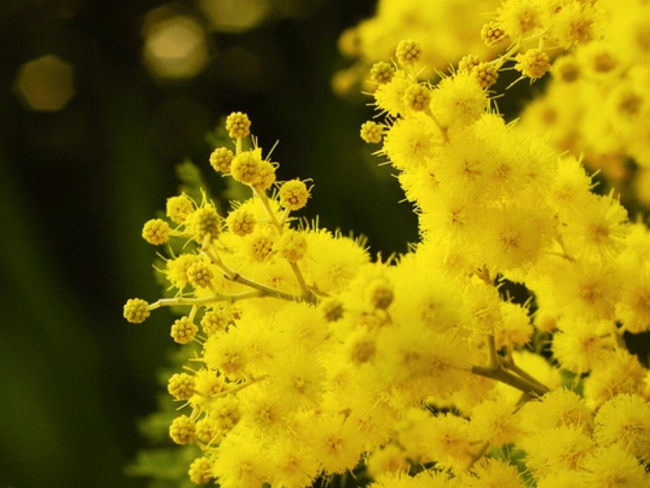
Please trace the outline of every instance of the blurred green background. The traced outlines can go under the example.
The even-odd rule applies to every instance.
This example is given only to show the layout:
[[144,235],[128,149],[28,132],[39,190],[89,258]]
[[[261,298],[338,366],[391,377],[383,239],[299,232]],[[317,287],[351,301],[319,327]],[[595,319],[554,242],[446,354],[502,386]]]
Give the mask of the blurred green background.
[[363,95],[338,98],[331,91],[331,76],[346,65],[335,47],[341,31],[373,13],[373,0],[190,0],[166,3],[155,0],[1,0],[0,7],[0,219],[2,223],[0,291],[0,487],[144,487],[145,481],[126,477],[123,469],[148,442],[137,431],[136,422],[156,409],[155,396],[161,390],[155,374],[175,348],[167,333],[173,317],[159,310],[144,325],[129,325],[121,316],[125,299],[136,296],[152,301],[160,294],[151,266],[157,250],[140,239],[141,226],[178,190],[175,166],[187,157],[202,167],[214,196],[224,195],[225,181],[208,171],[210,146],[205,137],[232,110],[248,111],[261,146],[268,150],[279,139],[273,159],[280,162],[279,179],[314,178],[313,198],[303,215],[320,218],[321,226],[368,236],[372,253],[402,251],[417,237],[415,217],[402,197],[396,181],[358,137],[359,125],[372,114]]

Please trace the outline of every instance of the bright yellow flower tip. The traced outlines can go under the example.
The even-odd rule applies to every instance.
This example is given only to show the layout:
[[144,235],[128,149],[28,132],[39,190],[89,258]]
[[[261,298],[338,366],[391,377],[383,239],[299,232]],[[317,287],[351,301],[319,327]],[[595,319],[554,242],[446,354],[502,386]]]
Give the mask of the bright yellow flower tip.
[[142,323],[149,317],[150,313],[148,309],[148,304],[145,300],[137,298],[128,300],[123,309],[123,315],[126,320],[131,323]]
[[195,438],[195,424],[188,416],[183,415],[174,419],[170,427],[169,432],[171,439],[177,444],[183,445],[192,443]]
[[279,191],[280,205],[285,208],[292,211],[298,210],[304,207],[309,197],[309,191],[305,183],[297,179],[283,183]]
[[170,336],[174,339],[174,341],[180,344],[186,344],[193,340],[196,335],[198,328],[187,316],[183,316],[175,321],[171,328]]
[[153,219],[146,222],[142,231],[142,236],[149,244],[158,245],[166,243],[169,239],[170,233],[170,228],[167,222],[161,219]]
[[251,123],[247,115],[241,112],[233,112],[227,117],[226,122],[226,128],[229,132],[229,136],[232,138],[243,138],[247,137],[250,133],[250,127]]
[[177,400],[187,400],[193,396],[195,392],[195,381],[194,376],[184,373],[176,373],[169,379],[167,387],[169,393]]
[[231,168],[231,163],[234,156],[232,151],[224,147],[219,147],[212,152],[210,156],[209,161],[214,170],[225,174],[230,172]]

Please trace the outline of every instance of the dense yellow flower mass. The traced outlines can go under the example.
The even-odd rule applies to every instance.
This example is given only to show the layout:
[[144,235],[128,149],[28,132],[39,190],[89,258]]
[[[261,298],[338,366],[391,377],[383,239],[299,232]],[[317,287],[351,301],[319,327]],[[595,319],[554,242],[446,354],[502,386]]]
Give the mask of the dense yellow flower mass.
[[[650,487],[650,374],[645,363],[625,346],[630,336],[650,331],[650,233],[642,223],[632,223],[615,193],[597,194],[580,158],[558,148],[558,137],[568,137],[569,111],[589,110],[571,98],[589,99],[604,116],[589,115],[578,128],[580,135],[643,165],[648,157],[650,83],[650,3],[632,0],[627,4],[606,0],[504,0],[476,34],[489,48],[500,47],[501,53],[458,53],[459,65],[435,84],[419,78],[429,47],[410,35],[398,44],[392,64],[380,60],[370,70],[373,104],[379,115],[361,128],[361,137],[389,160],[419,219],[420,241],[408,254],[373,263],[361,242],[299,221],[294,215],[308,204],[311,188],[305,180],[275,181],[276,167],[258,146],[246,149],[252,123],[239,111],[226,119],[233,146],[216,148],[209,159],[213,168],[249,188],[251,196],[226,212],[207,198],[197,203],[184,194],[167,200],[167,218],[146,222],[142,237],[155,246],[177,238],[184,244],[182,254],[168,258],[163,272],[176,296],[152,302],[131,298],[124,307],[125,319],[138,324],[161,306],[185,307],[186,313],[172,324],[170,334],[176,343],[197,345],[195,357],[168,380],[168,391],[183,409],[169,427],[170,437],[178,444],[196,444],[202,454],[187,468],[193,483],[217,482],[221,487],[309,487],[317,480],[356,471],[374,488],[447,487]],[[522,123],[506,123],[494,106],[490,90],[500,71],[513,68],[531,82],[551,72],[554,80],[543,102],[534,101],[528,111],[544,110],[537,105],[558,103],[550,137],[525,112]],[[525,290],[528,299],[511,297],[508,290],[515,283]],[[406,8],[385,0],[375,22],[389,9]]]

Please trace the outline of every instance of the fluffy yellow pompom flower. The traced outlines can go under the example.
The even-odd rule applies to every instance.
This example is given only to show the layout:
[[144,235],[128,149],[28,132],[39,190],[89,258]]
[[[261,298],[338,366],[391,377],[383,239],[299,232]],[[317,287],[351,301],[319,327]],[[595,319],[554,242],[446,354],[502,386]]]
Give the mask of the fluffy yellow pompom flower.
[[306,204],[309,197],[309,191],[306,185],[303,181],[296,179],[286,182],[280,187],[279,194],[280,205],[288,210],[295,211],[303,208]]
[[165,243],[169,240],[170,232],[171,230],[168,223],[161,219],[153,219],[146,222],[142,231],[142,236],[149,244],[158,245]]
[[175,287],[181,290],[188,284],[189,280],[187,273],[188,269],[194,264],[200,260],[199,256],[192,254],[182,254],[175,259],[167,260],[166,265],[165,274],[167,279],[173,287]]
[[514,42],[518,42],[525,38],[530,36],[543,27],[543,19],[540,7],[540,2],[525,0],[505,0],[502,4],[498,11],[498,24],[503,30]]
[[461,127],[466,126],[479,119],[487,107],[488,103],[486,92],[471,74],[458,73],[451,77],[447,77],[440,81],[436,88],[432,93],[431,107],[443,126]]
[[220,232],[220,218],[212,204],[207,204],[197,209],[191,214],[188,217],[186,221],[186,227],[188,231],[197,242],[201,243],[207,237],[214,239],[218,239]]
[[194,204],[187,195],[183,194],[182,195],[171,197],[166,201],[166,214],[172,221],[178,224],[184,223],[186,219],[194,210]]
[[261,174],[261,164],[262,162],[260,150],[254,150],[252,151],[246,151],[242,152],[233,158],[230,169],[232,178],[241,183],[249,185],[255,184],[260,178]]
[[599,448],[594,451],[593,455],[589,456],[584,464],[583,477],[585,487],[614,488],[647,488],[650,484],[650,478],[644,467],[634,456],[622,449],[620,445],[614,445],[603,448]]
[[551,67],[549,55],[538,49],[528,49],[525,53],[517,55],[516,60],[515,69],[521,72],[523,76],[530,78],[532,81],[542,77],[545,73],[549,71]]
[[145,321],[150,315],[150,311],[148,309],[149,304],[145,300],[137,298],[129,299],[124,306],[123,311],[123,315],[129,323],[141,323]]
[[508,403],[499,398],[498,400],[487,400],[475,407],[472,411],[470,426],[476,438],[488,441],[494,446],[501,446],[515,442],[521,435],[518,419],[514,414],[514,408]]
[[601,406],[595,418],[594,436],[599,445],[606,446],[614,444],[620,445],[623,450],[644,461],[650,460],[650,404],[642,396],[630,394],[619,394]]
[[293,230],[287,230],[281,237],[275,245],[276,250],[286,259],[291,262],[296,262],[300,260],[305,256],[307,249],[307,241],[303,233]]

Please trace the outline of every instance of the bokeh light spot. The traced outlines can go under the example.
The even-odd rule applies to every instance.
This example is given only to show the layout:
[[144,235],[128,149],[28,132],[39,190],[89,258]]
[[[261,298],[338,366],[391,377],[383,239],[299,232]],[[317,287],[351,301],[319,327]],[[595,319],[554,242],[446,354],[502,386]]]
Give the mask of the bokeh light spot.
[[265,0],[200,0],[200,7],[206,16],[212,23],[215,30],[225,32],[245,32],[259,25],[266,17],[269,11],[269,3]]
[[[151,20],[145,23],[143,34],[145,38],[144,55],[145,64],[154,77],[161,80],[170,79],[186,79],[194,77],[208,64],[208,50],[204,30],[197,20],[187,15],[175,15],[163,20]],[[159,12],[152,12],[154,17],[160,17]]]
[[27,109],[41,111],[58,111],[65,107],[74,94],[73,79],[73,71],[71,66],[54,55],[47,55],[25,63],[19,68],[13,86],[14,92]]

